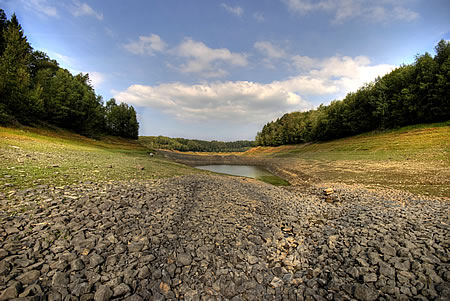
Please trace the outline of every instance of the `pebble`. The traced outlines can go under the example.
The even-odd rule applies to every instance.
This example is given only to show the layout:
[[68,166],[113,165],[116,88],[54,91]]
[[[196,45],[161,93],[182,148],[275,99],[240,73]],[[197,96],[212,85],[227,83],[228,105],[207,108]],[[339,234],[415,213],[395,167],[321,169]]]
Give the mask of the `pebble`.
[[[400,192],[380,192],[338,185],[282,188],[239,178],[210,175],[191,175],[161,180],[89,183],[58,187],[46,186],[19,191],[9,196],[8,207],[1,205],[0,230],[0,301],[17,298],[51,300],[233,300],[408,300],[448,300],[450,293],[448,265],[450,260],[448,201],[422,197]],[[339,202],[329,203],[324,200],[323,190],[331,186]]]

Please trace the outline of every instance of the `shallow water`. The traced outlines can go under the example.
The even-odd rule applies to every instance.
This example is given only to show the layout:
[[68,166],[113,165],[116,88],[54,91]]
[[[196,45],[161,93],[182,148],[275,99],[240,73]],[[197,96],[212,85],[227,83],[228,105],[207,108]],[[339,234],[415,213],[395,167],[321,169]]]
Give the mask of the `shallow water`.
[[213,172],[226,174],[240,176],[253,178],[257,178],[263,176],[273,176],[270,172],[263,168],[258,166],[246,165],[207,165],[203,166],[196,166],[196,168],[204,170],[212,171]]

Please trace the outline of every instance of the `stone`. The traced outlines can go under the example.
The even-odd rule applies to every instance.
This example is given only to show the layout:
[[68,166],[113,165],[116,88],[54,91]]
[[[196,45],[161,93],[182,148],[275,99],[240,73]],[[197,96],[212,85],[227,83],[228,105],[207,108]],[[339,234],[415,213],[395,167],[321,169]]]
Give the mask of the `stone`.
[[333,194],[334,192],[335,191],[331,188],[327,188],[323,190],[323,193],[328,196],[329,195]]
[[112,293],[111,289],[104,285],[100,285],[96,292],[95,291],[94,300],[97,301],[108,301],[113,295],[113,291]]
[[39,279],[40,273],[39,271],[35,270],[31,270],[17,277],[16,280],[20,281],[23,284],[28,285],[33,283],[37,280]]
[[247,255],[247,260],[249,264],[253,265],[257,263],[258,263],[258,258],[255,256],[249,255],[248,257]]
[[377,299],[379,295],[379,293],[375,290],[370,288],[365,285],[358,284],[355,286],[355,290],[354,295],[358,300],[367,301],[373,301]]
[[127,294],[131,291],[130,287],[126,284],[124,283],[122,283],[120,284],[114,288],[113,293],[113,297],[121,297]]
[[380,262],[379,265],[379,270],[380,274],[385,276],[391,279],[395,279],[395,269],[388,264],[384,262]]
[[378,279],[376,274],[374,273],[369,273],[371,274],[367,274],[363,276],[363,279],[365,283],[374,282],[378,281],[376,280]]
[[[134,294],[124,299],[124,301],[143,301],[144,299],[140,296],[138,294]],[[155,300],[154,298],[153,300]]]
[[138,277],[139,279],[143,279],[147,278],[151,275],[150,271],[147,266],[146,266],[142,267],[142,268],[138,270]]
[[82,260],[80,259],[77,259],[73,260],[70,264],[72,270],[75,271],[79,271],[85,268],[85,266]]
[[56,288],[61,288],[66,287],[68,283],[68,279],[66,273],[58,271],[56,271],[52,279],[52,286]]
[[167,283],[163,282],[160,282],[159,288],[161,293],[164,293],[162,294],[167,295],[170,289],[170,287]]
[[274,277],[271,282],[270,284],[273,288],[277,288],[282,286],[284,284],[282,280],[283,279],[277,278],[279,277]]
[[18,297],[19,293],[20,285],[16,284],[11,286],[10,286],[3,291],[0,295],[0,301],[13,299]]
[[192,258],[190,254],[186,253],[181,253],[177,255],[177,262],[179,265],[180,266],[187,266],[191,264],[192,262]]
[[356,257],[361,251],[361,249],[360,245],[354,245],[350,250],[350,254],[352,257]]
[[20,294],[19,295],[20,298],[22,298],[30,296],[41,296],[42,294],[42,289],[39,285],[35,284],[34,284],[26,287],[24,291]]
[[104,262],[104,258],[101,256],[95,253],[93,253],[90,257],[89,266],[93,268],[103,263]]

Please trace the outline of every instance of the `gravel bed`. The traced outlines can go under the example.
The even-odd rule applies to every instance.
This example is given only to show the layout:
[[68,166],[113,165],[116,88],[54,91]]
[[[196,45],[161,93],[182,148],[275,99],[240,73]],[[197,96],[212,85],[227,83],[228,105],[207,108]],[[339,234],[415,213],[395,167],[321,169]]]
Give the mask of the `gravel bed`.
[[428,199],[404,193],[372,191],[336,185],[332,203],[324,199],[320,185],[304,189],[284,189],[248,179],[209,175],[191,175],[146,182],[87,183],[62,187],[42,186],[0,196],[0,300],[134,300],[426,300],[450,300],[450,253],[449,201]]

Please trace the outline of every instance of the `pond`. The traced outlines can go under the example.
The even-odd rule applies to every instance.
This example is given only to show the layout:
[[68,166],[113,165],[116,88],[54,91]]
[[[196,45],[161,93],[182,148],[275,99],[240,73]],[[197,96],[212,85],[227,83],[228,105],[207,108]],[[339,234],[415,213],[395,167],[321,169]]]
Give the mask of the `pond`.
[[286,186],[290,184],[288,182],[274,175],[262,167],[249,165],[206,165],[202,166],[196,166],[196,168],[224,174],[239,176],[254,178],[274,185],[281,186]]

